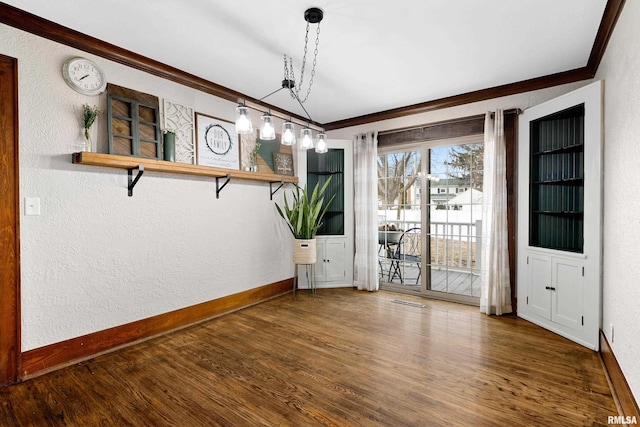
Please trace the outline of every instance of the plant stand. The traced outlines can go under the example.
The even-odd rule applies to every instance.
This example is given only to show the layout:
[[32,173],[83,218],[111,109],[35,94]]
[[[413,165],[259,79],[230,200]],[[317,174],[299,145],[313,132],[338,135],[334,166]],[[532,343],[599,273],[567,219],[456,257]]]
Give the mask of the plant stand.
[[[296,290],[298,286],[299,266],[302,265],[306,266],[306,272],[307,281],[310,286],[312,297],[315,301],[316,297],[315,270],[315,263],[311,264],[297,264],[296,262],[295,266],[294,275],[293,290],[292,294],[294,299],[296,298]],[[308,271],[311,270],[311,273]]]

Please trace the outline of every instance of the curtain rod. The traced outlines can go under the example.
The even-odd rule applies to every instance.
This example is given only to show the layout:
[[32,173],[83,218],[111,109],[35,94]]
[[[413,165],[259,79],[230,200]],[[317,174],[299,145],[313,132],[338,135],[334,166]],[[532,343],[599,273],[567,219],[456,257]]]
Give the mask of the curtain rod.
[[[383,131],[379,131],[378,135],[387,135],[395,133],[426,128],[442,125],[451,124],[461,123],[469,121],[477,120],[485,117],[485,114],[479,114],[477,115],[464,117],[460,118],[429,123],[420,125],[401,128],[392,129]],[[504,110],[504,115],[510,114],[514,114],[518,115],[523,111],[519,108],[511,108],[513,109]],[[491,114],[493,119],[494,113]]]

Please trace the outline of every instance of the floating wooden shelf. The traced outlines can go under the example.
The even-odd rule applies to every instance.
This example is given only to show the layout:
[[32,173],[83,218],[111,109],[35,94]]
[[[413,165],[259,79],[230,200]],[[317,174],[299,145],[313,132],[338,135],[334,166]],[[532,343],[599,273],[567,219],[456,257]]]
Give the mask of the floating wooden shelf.
[[[226,177],[232,179],[237,179],[275,183],[289,183],[298,184],[298,177],[228,169],[159,160],[99,153],[87,152],[77,152],[72,154],[72,162],[78,164],[116,168],[128,170],[130,175],[132,170],[161,172],[220,178]],[[133,186],[130,185],[129,191],[131,196]],[[278,190],[271,191],[272,195]]]

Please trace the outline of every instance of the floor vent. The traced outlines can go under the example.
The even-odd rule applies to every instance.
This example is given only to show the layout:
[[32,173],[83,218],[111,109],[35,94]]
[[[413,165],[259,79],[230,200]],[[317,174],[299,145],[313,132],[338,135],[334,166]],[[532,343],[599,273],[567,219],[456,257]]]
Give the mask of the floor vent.
[[406,301],[394,299],[390,301],[391,302],[404,305],[421,308],[423,308],[426,306],[423,304],[421,304],[413,302]]

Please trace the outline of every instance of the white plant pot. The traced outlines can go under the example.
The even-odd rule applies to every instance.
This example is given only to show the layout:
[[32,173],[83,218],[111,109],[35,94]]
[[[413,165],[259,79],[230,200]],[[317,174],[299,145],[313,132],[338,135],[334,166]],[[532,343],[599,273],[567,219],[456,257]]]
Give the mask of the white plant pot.
[[294,242],[294,255],[293,253],[294,264],[315,264],[317,259],[316,244],[316,239],[310,239],[309,240],[303,239],[295,239]]

